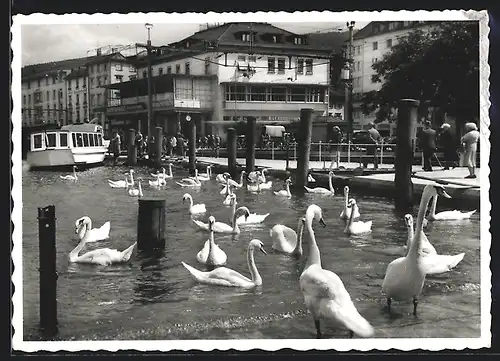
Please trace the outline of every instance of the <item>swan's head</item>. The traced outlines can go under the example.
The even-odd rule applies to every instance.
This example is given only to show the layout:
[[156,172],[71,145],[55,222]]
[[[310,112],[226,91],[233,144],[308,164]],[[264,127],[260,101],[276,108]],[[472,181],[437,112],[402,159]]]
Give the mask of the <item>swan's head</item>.
[[183,203],[188,199],[192,198],[191,197],[189,193],[185,193],[182,198]]
[[333,171],[329,171],[328,176],[329,174],[329,178],[330,177],[334,175]]
[[243,214],[245,218],[246,221],[250,215],[250,212],[248,208],[246,207],[241,207],[239,208],[238,209],[239,212],[243,212]]
[[349,188],[346,184],[346,186],[344,186],[344,194],[348,194],[349,192]]
[[130,172],[131,174],[135,172],[133,169],[130,169]]
[[306,218],[304,217],[300,217],[298,221],[298,228],[300,229],[305,226],[306,220]]
[[323,218],[322,213],[322,209],[318,206],[314,204],[311,204],[307,209],[305,219],[312,223],[313,220],[318,220],[320,224],[324,227],[326,227],[326,224]]
[[211,216],[208,218],[208,222],[209,230],[212,230],[212,228],[215,223],[215,218],[214,216]]
[[167,170],[163,167],[161,168],[164,173],[165,171]]
[[287,178],[286,180],[286,184],[291,185],[292,183],[292,182],[291,178]]
[[436,194],[440,196],[444,196],[446,198],[452,198],[445,190],[444,186],[443,186],[439,184],[436,184],[432,185],[434,189]]
[[223,178],[226,179],[226,180],[231,178],[231,176],[228,172],[224,172],[223,174]]
[[405,223],[407,227],[413,226],[413,218],[411,214],[406,214],[404,217]]
[[254,249],[259,249],[262,253],[267,254],[267,252],[265,251],[263,242],[257,239],[252,239],[250,242],[250,247]]
[[90,218],[87,216],[85,216],[80,218],[75,221],[75,234],[78,234],[82,228],[83,227],[90,223]]
[[348,206],[351,207],[355,206],[357,204],[355,199],[351,198],[350,200],[349,198]]
[[75,165],[73,165],[73,169],[75,170],[79,168]]

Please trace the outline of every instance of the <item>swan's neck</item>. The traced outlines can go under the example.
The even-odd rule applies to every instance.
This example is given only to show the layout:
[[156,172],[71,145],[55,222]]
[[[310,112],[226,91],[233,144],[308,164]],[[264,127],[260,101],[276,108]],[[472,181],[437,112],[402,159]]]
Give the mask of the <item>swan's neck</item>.
[[173,177],[172,168],[171,164],[169,167],[169,176],[172,177]]
[[295,255],[302,255],[303,251],[302,246],[303,232],[304,226],[301,221],[297,230],[297,242],[295,248],[292,253]]
[[76,180],[77,178],[76,170],[74,167],[73,169],[73,175]]
[[84,248],[86,241],[84,238],[82,238],[76,247],[71,251],[69,255],[70,261],[74,261],[78,256],[82,249]]
[[407,252],[408,252],[411,246],[414,235],[413,223],[409,225],[408,224],[408,228],[407,245],[406,243],[407,248]]
[[236,207],[237,203],[235,199],[233,199],[231,200],[232,208],[232,217],[231,222],[233,223],[230,225],[234,227],[236,223]]
[[354,216],[355,211],[357,206],[358,205],[354,204],[351,207],[351,212],[349,216],[349,219],[348,226],[351,226],[353,222]]
[[247,251],[247,259],[248,265],[252,280],[255,285],[261,285],[262,283],[262,279],[257,269],[254,258],[254,250],[253,246],[249,246],[248,250]]
[[141,183],[139,181],[138,188],[139,192],[139,196],[141,196],[142,198],[143,195]]
[[[240,213],[238,208],[238,210],[233,211],[232,224],[233,229],[235,232],[239,232],[239,228],[237,223],[236,220],[239,213]],[[232,206],[235,207],[236,207],[236,205]]]
[[130,173],[130,177],[131,183],[133,186],[134,182],[133,173],[131,172]]
[[239,185],[242,186],[243,186],[244,177],[244,173],[242,172],[240,177],[240,181]]
[[408,252],[407,257],[417,257],[418,252],[421,248],[423,228],[423,222],[427,208],[428,208],[429,201],[432,196],[427,188],[422,195],[417,218],[415,233],[413,237],[410,248]]
[[290,187],[288,182],[286,182],[286,191],[289,197],[290,195],[291,197]]
[[209,241],[209,247],[208,256],[207,260],[211,260],[214,261],[214,244],[215,246],[214,239],[214,232],[211,228],[210,232]]
[[190,210],[192,208],[194,203],[192,197],[190,196],[188,197],[190,204]]
[[315,236],[312,225],[312,218],[308,218],[310,219],[307,219],[307,229],[310,237],[309,248],[309,252],[306,264],[304,269],[306,269],[310,266],[313,265],[317,265],[321,267],[321,261],[320,252],[316,242]]
[[430,217],[431,216],[435,216],[436,215],[435,211],[436,212],[438,196],[437,195],[433,197],[431,208],[429,212]]
[[329,178],[329,188],[332,193],[334,192],[334,190],[332,180],[332,176],[330,173]]
[[344,199],[345,204],[345,208],[349,207],[348,206],[348,195],[349,195],[348,191],[346,192],[345,193],[345,201]]

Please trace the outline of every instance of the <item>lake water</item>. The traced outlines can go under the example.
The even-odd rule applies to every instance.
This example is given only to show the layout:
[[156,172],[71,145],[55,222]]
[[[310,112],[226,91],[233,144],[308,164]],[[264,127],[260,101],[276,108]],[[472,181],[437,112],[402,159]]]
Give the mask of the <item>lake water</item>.
[[[216,243],[228,254],[227,266],[249,276],[246,258],[247,243],[254,237],[264,242],[268,254],[256,253],[256,263],[263,280],[263,286],[250,291],[197,284],[182,265],[181,260],[199,269],[205,268],[196,261],[196,255],[208,238],[208,234],[197,230],[187,211],[188,205],[182,203],[182,196],[186,191],[192,194],[195,203],[206,203],[208,213],[200,218],[206,222],[209,215],[214,215],[217,221],[229,222],[231,209],[222,205],[223,196],[219,194],[220,186],[214,181],[203,182],[201,189],[181,188],[174,183],[188,174],[183,170],[174,168],[174,180],[168,180],[165,189],[157,190],[148,186],[149,169],[136,168],[135,177],[142,177],[145,196],[165,197],[166,201],[166,250],[155,256],[142,255],[135,250],[130,263],[123,265],[103,266],[68,264],[68,254],[78,243],[74,230],[74,221],[84,215],[91,216],[94,227],[99,227],[106,221],[111,220],[111,232],[108,240],[90,244],[85,248],[108,247],[123,250],[135,241],[138,209],[137,198],[131,197],[122,189],[111,189],[106,179],[121,179],[129,169],[117,166],[96,168],[80,172],[77,183],[60,179],[58,172],[23,172],[23,311],[25,340],[38,340],[39,304],[38,241],[37,207],[55,204],[57,221],[57,243],[59,340],[112,340],[295,338],[315,338],[315,330],[312,318],[305,308],[298,280],[307,256],[307,240],[305,232],[304,257],[300,260],[273,252],[269,231],[274,224],[281,223],[295,229],[298,219],[313,202],[321,207],[328,227],[314,226],[324,268],[336,272],[341,278],[360,312],[375,328],[375,337],[480,337],[479,213],[474,214],[470,220],[431,223],[425,232],[439,254],[454,254],[465,252],[464,260],[451,272],[427,277],[419,303],[419,317],[412,316],[413,304],[394,302],[390,315],[385,308],[386,300],[380,290],[386,267],[395,257],[384,253],[384,248],[405,244],[407,235],[404,220],[393,213],[393,204],[386,199],[351,194],[359,204],[362,220],[373,220],[372,234],[362,236],[348,236],[343,233],[343,222],[339,218],[343,202],[342,189],[333,198],[310,194],[284,199],[267,190],[256,195],[237,189],[238,203],[257,213],[271,213],[263,224],[242,227],[242,233],[237,236],[215,234]],[[337,338],[347,337],[347,331],[327,327],[322,323],[324,337]],[[273,180],[274,189],[283,189],[283,181]]]

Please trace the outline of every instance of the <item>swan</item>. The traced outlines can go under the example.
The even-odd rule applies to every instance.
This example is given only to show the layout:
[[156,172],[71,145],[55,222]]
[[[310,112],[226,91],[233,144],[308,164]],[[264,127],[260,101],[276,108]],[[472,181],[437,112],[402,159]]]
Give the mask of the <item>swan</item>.
[[[266,218],[270,215],[270,213],[262,214],[250,213],[248,216],[244,215],[242,215],[236,219],[236,223],[239,224],[256,224],[264,222]],[[237,200],[236,202],[236,196],[233,192],[233,194],[229,195],[233,211],[233,218],[236,211]]]
[[297,232],[290,228],[281,224],[274,225],[270,231],[270,235],[273,241],[272,248],[276,251],[292,255],[298,258],[302,256],[303,252],[302,245],[303,232],[305,224],[305,217],[300,217],[298,223]]
[[110,187],[115,188],[128,188],[130,184],[128,181],[127,175],[125,173],[125,178],[124,180],[116,181],[108,180],[108,183]]
[[209,238],[205,243],[203,249],[198,252],[197,257],[197,261],[203,264],[209,265],[216,266],[224,265],[227,260],[227,256],[225,252],[221,250],[219,246],[215,244],[214,237],[213,225],[215,222],[215,218],[211,215],[208,220],[209,228],[210,233]]
[[226,177],[231,177],[229,173],[227,172],[223,172],[225,173],[217,174],[216,179],[216,181],[217,183],[226,184]]
[[[128,262],[137,243],[136,242],[126,249],[120,252],[115,249],[103,248],[90,251],[82,255],[79,255],[87,242],[88,237],[83,237],[75,248],[69,253],[69,261],[72,263],[77,263],[96,264],[105,266],[113,264]],[[88,221],[82,221],[80,227],[88,227]],[[78,233],[79,229],[74,231]],[[86,231],[85,234],[89,234]]]
[[[110,228],[110,221],[105,222],[101,227],[97,228],[92,228],[92,222],[89,216],[83,216],[75,221],[75,232],[78,236],[81,241],[85,236],[87,244],[89,243],[107,239],[109,238]],[[85,222],[86,226],[84,228],[83,225]]]
[[184,178],[183,177],[182,182],[176,182],[176,184],[181,186],[184,187],[201,187],[201,183],[198,178],[198,172],[196,168],[195,170],[195,175],[194,179],[192,178]]
[[153,173],[149,173],[154,177],[158,177],[161,179],[167,179],[173,178],[172,165],[173,164],[168,164],[169,170],[169,174],[166,174],[165,170],[166,169],[162,167],[162,172]]
[[184,204],[185,200],[189,200],[190,204],[189,209],[190,214],[197,214],[206,213],[206,208],[205,204],[193,204],[193,200],[192,196],[188,193],[185,193],[182,199]]
[[228,193],[223,202],[224,207],[225,206],[230,206],[231,204],[232,194],[234,194],[231,190],[229,194]]
[[344,186],[344,207],[340,215],[340,218],[344,220],[348,220],[349,219],[351,214],[351,210],[354,210],[354,213],[353,218],[355,219],[360,217],[359,208],[360,207],[354,207],[356,208],[349,207],[348,202],[349,188],[346,184],[346,186]]
[[310,188],[306,186],[304,186],[305,190],[310,193],[322,194],[327,195],[334,195],[334,190],[332,182],[333,173],[334,172],[330,171],[328,176],[329,178],[329,189],[324,188],[322,187]]
[[198,176],[200,180],[210,180],[212,175],[211,169],[212,167],[212,165],[207,165],[206,168],[206,173],[200,173]]
[[321,339],[322,335],[320,328],[320,319],[327,319],[337,325],[348,329],[351,337],[355,334],[364,337],[368,337],[372,336],[374,332],[373,327],[369,324],[367,320],[360,315],[342,281],[336,274],[328,270],[322,269],[320,252],[317,245],[312,225],[314,219],[318,220],[323,227],[327,227],[322,216],[322,209],[318,206],[313,204],[308,207],[305,217],[306,226],[309,236],[309,252],[305,267],[299,279],[300,288],[303,295],[306,307],[312,314],[316,330],[316,337]]
[[371,233],[372,221],[354,221],[354,216],[356,213],[358,207],[355,200],[351,198],[347,206],[353,210],[350,213],[350,217],[345,227],[344,232],[348,234],[355,235],[367,233]]
[[387,267],[382,287],[382,292],[386,295],[388,309],[390,310],[392,299],[399,301],[405,301],[411,298],[413,299],[413,315],[417,314],[418,297],[422,290],[425,280],[426,273],[422,261],[424,254],[421,249],[423,237],[422,223],[427,209],[430,198],[435,195],[440,194],[448,198],[451,198],[445,191],[443,186],[436,184],[429,184],[424,187],[421,199],[417,218],[416,231],[406,256],[398,258],[390,263]]
[[260,182],[259,188],[262,189],[272,189],[272,181],[267,181],[265,173],[266,172],[268,171],[268,168],[263,168],[260,173],[260,174],[258,178],[258,182]]
[[[465,253],[461,253],[456,255],[439,255],[435,253],[427,254],[423,248],[424,256],[421,261],[423,267],[426,274],[437,274],[447,272],[454,268],[461,262],[464,257]],[[405,220],[408,230],[408,239],[406,248],[409,249],[414,236],[413,217],[409,214],[405,215]]]
[[224,267],[220,267],[208,272],[202,272],[189,265],[184,262],[180,262],[189,272],[193,276],[195,280],[201,283],[212,285],[247,288],[253,288],[262,285],[262,279],[255,264],[254,255],[254,250],[259,249],[262,253],[267,254],[261,241],[257,239],[252,239],[249,244],[247,251],[247,260],[250,273],[252,278],[250,279],[231,269]]
[[[231,224],[235,226],[232,226],[222,222],[215,222],[213,226],[213,231],[217,233],[221,233],[238,234],[241,232],[236,221],[238,215],[243,212],[243,213],[247,218],[250,213],[247,207],[242,206],[238,208],[233,214],[233,216]],[[193,222],[202,230],[209,231],[209,225],[193,218]]]
[[443,211],[435,214],[438,197],[437,195],[433,197],[433,202],[429,211],[429,214],[427,218],[429,221],[452,220],[459,220],[468,219],[477,211],[475,210],[467,212],[462,212],[458,210]]
[[139,179],[138,182],[138,188],[130,188],[128,191],[129,196],[138,197],[143,197],[143,193],[141,183],[141,179]]
[[287,187],[283,190],[278,191],[274,191],[274,194],[278,196],[285,196],[289,198],[291,198],[292,194],[291,195],[290,189],[291,179],[289,178],[285,180],[286,186]]
[[166,184],[166,182],[164,178],[161,178],[159,174],[156,175],[157,179],[153,181],[150,180],[148,181],[150,186],[153,187],[160,188],[158,187],[165,186]]
[[67,175],[63,175],[65,176],[60,175],[61,180],[62,179],[78,181],[78,177],[76,173],[77,166],[75,165],[74,164],[72,168],[73,170],[73,174]]
[[255,183],[256,184],[248,184],[247,182],[247,191],[255,193],[261,192],[260,191],[261,182],[258,179]]
[[240,188],[243,184],[243,178],[246,173],[245,171],[242,171],[240,179],[240,184],[236,183],[235,181],[231,179],[229,174],[227,174],[225,180],[225,184],[221,191],[220,190],[220,194],[223,194],[227,196],[232,193],[232,191],[231,187]]

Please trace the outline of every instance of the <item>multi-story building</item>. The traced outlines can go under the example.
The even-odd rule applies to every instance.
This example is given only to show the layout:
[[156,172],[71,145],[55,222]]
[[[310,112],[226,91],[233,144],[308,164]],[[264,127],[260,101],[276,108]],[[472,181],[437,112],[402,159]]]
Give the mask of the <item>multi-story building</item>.
[[85,120],[89,120],[88,102],[89,96],[88,75],[88,71],[86,67],[81,67],[74,70],[66,76],[65,81],[66,79],[67,101],[66,105],[67,109],[67,124],[79,123]]
[[[257,117],[258,122],[270,124],[286,124],[298,120],[301,108],[312,108],[316,117],[328,113],[328,91],[330,58],[338,56],[332,49],[319,48],[311,46],[307,36],[295,34],[264,23],[226,23],[226,24],[200,31],[183,40],[158,49],[151,59],[154,91],[153,105],[155,124],[161,125],[171,135],[182,129],[187,114],[195,121],[200,134],[217,133],[225,139],[226,129],[248,116]],[[127,83],[108,85],[107,88],[118,90],[121,98],[109,99],[107,113],[113,127],[147,129],[147,58],[143,56],[136,59],[138,79]],[[322,127],[315,127],[317,137],[325,138],[326,118]]]

